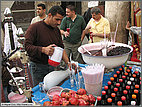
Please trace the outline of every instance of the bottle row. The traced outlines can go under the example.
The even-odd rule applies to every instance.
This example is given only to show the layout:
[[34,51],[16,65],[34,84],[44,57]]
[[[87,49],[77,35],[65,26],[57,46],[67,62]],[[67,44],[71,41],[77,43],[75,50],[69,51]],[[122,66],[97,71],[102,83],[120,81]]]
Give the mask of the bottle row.
[[97,97],[97,105],[120,105],[118,106],[123,105],[140,105],[141,87],[141,76],[140,78],[141,73],[137,68],[133,73],[132,71],[132,67],[124,67],[122,64],[121,69],[120,67],[118,71],[116,71],[116,74],[112,75],[114,76],[110,78],[110,81],[108,81],[108,85],[106,86],[104,86],[104,90],[102,91],[102,95]]

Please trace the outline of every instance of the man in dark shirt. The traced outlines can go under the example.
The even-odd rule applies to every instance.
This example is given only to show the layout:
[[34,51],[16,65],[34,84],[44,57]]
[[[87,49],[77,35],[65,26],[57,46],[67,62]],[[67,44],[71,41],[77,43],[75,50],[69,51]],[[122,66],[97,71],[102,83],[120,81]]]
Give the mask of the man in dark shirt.
[[[75,6],[71,5],[68,5],[66,8],[66,17],[64,17],[61,23],[61,25],[60,29],[61,33],[64,37],[64,40],[63,40],[66,52],[67,52],[68,57],[70,57],[70,54],[72,54],[72,60],[77,61],[80,63],[82,62],[80,62],[81,60],[81,54],[79,57],[78,46],[79,48],[83,40],[81,40],[82,33],[86,26],[86,25],[85,21],[83,17],[77,14],[76,13]],[[70,28],[70,30],[68,33],[67,28]]]
[[[62,40],[60,31],[57,26],[60,25],[62,20],[64,16],[64,10],[59,6],[54,6],[49,10],[48,15],[48,17],[44,20],[33,24],[29,26],[28,30],[26,31],[25,38],[25,48],[29,56],[30,60],[30,66],[31,70],[32,78],[34,82],[34,86],[38,84],[39,82],[43,81],[44,76],[48,74],[50,72],[54,70],[54,68],[48,64],[48,60],[49,56],[52,56],[54,51],[54,46],[58,46],[62,48],[64,48],[64,46]],[[68,67],[70,67],[71,63],[69,63],[69,60],[65,51],[64,49],[62,58],[67,65],[68,63]]]

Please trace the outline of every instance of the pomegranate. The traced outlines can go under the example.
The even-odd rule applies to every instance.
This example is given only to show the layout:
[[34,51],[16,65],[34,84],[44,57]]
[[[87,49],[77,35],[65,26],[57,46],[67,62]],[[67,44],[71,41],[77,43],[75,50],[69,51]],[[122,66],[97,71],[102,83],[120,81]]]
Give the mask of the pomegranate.
[[73,95],[71,94],[76,94],[76,92],[72,90],[71,91],[70,89],[69,94]]
[[83,96],[82,94],[82,99],[86,100],[84,101],[89,101],[89,99],[88,95],[84,94]]
[[78,99],[79,103],[79,106],[86,106],[87,104],[85,100],[83,99]]
[[58,95],[54,95],[52,101],[61,101],[61,97]]
[[82,95],[78,95],[79,99],[82,99]]
[[63,101],[62,106],[66,106],[69,105],[69,101]]
[[43,106],[50,106],[51,102],[49,101],[45,101],[43,104]]
[[78,89],[77,92],[79,95],[83,95],[87,93],[86,90],[81,88],[82,89]]
[[61,98],[60,104],[63,104],[63,101],[67,101],[67,99],[63,98]]
[[73,105],[78,105],[79,102],[77,98],[71,97],[70,99],[69,97],[69,102]]
[[60,105],[60,101],[56,100],[57,101],[52,101],[52,105],[55,106],[56,106]]
[[88,95],[90,103],[94,104],[96,100],[94,96],[91,94]]
[[79,98],[77,94],[73,94],[71,95],[70,93],[69,98],[74,97],[78,99]]
[[69,99],[69,93],[67,91],[66,94],[65,98],[68,99]]
[[61,98],[65,98],[66,96],[66,92],[62,92],[61,94]]

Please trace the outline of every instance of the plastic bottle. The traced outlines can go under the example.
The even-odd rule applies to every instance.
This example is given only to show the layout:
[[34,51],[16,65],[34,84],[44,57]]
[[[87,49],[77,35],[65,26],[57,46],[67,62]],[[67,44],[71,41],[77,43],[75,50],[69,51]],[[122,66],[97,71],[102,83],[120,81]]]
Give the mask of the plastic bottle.
[[127,101],[127,105],[128,104],[130,103],[129,99],[129,95],[127,90],[123,90],[123,96],[125,96]]
[[123,105],[128,105],[127,101],[125,96],[121,96],[121,100]]
[[102,91],[102,98],[101,103],[102,105],[106,105],[106,91]]
[[118,82],[117,74],[115,74],[113,75],[114,79],[114,82]]
[[122,106],[122,101],[118,101],[117,104],[117,106]]
[[114,79],[113,77],[110,78],[111,84],[111,90],[113,90],[115,84]]
[[119,78],[121,78],[121,74],[120,71],[116,71],[118,79]]
[[112,105],[112,98],[107,98],[107,105]]
[[135,89],[133,93],[136,95],[137,99],[137,105],[140,105],[140,98],[141,94],[140,96],[140,91],[136,89]]
[[127,72],[124,73],[124,74],[126,77],[127,81],[131,78],[129,77]]
[[97,96],[97,106],[101,105],[101,96]]
[[111,93],[112,103],[112,104],[116,104],[117,100],[118,101],[115,93]]
[[131,102],[134,101],[136,102],[136,105],[138,105],[137,101],[136,96],[135,94],[132,94],[131,98]]

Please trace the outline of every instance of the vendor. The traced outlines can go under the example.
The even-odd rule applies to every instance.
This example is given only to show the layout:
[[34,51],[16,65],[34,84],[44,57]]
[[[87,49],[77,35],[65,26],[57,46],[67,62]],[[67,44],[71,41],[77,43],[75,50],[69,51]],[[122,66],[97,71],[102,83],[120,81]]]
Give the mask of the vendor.
[[[43,81],[44,76],[48,74],[50,72],[54,70],[54,67],[49,65],[48,62],[49,55],[50,56],[52,56],[54,51],[54,46],[58,46],[59,47],[64,48],[64,46],[62,40],[60,31],[58,27],[56,26],[60,25],[63,18],[65,14],[63,9],[59,6],[54,6],[49,10],[48,15],[48,17],[44,20],[30,25],[26,32],[25,37],[25,48],[29,56],[30,60],[30,70],[32,77],[33,81],[33,85],[35,86],[39,84],[39,82]],[[70,63],[67,55],[64,49],[62,58],[69,68],[71,67],[71,63]]]

